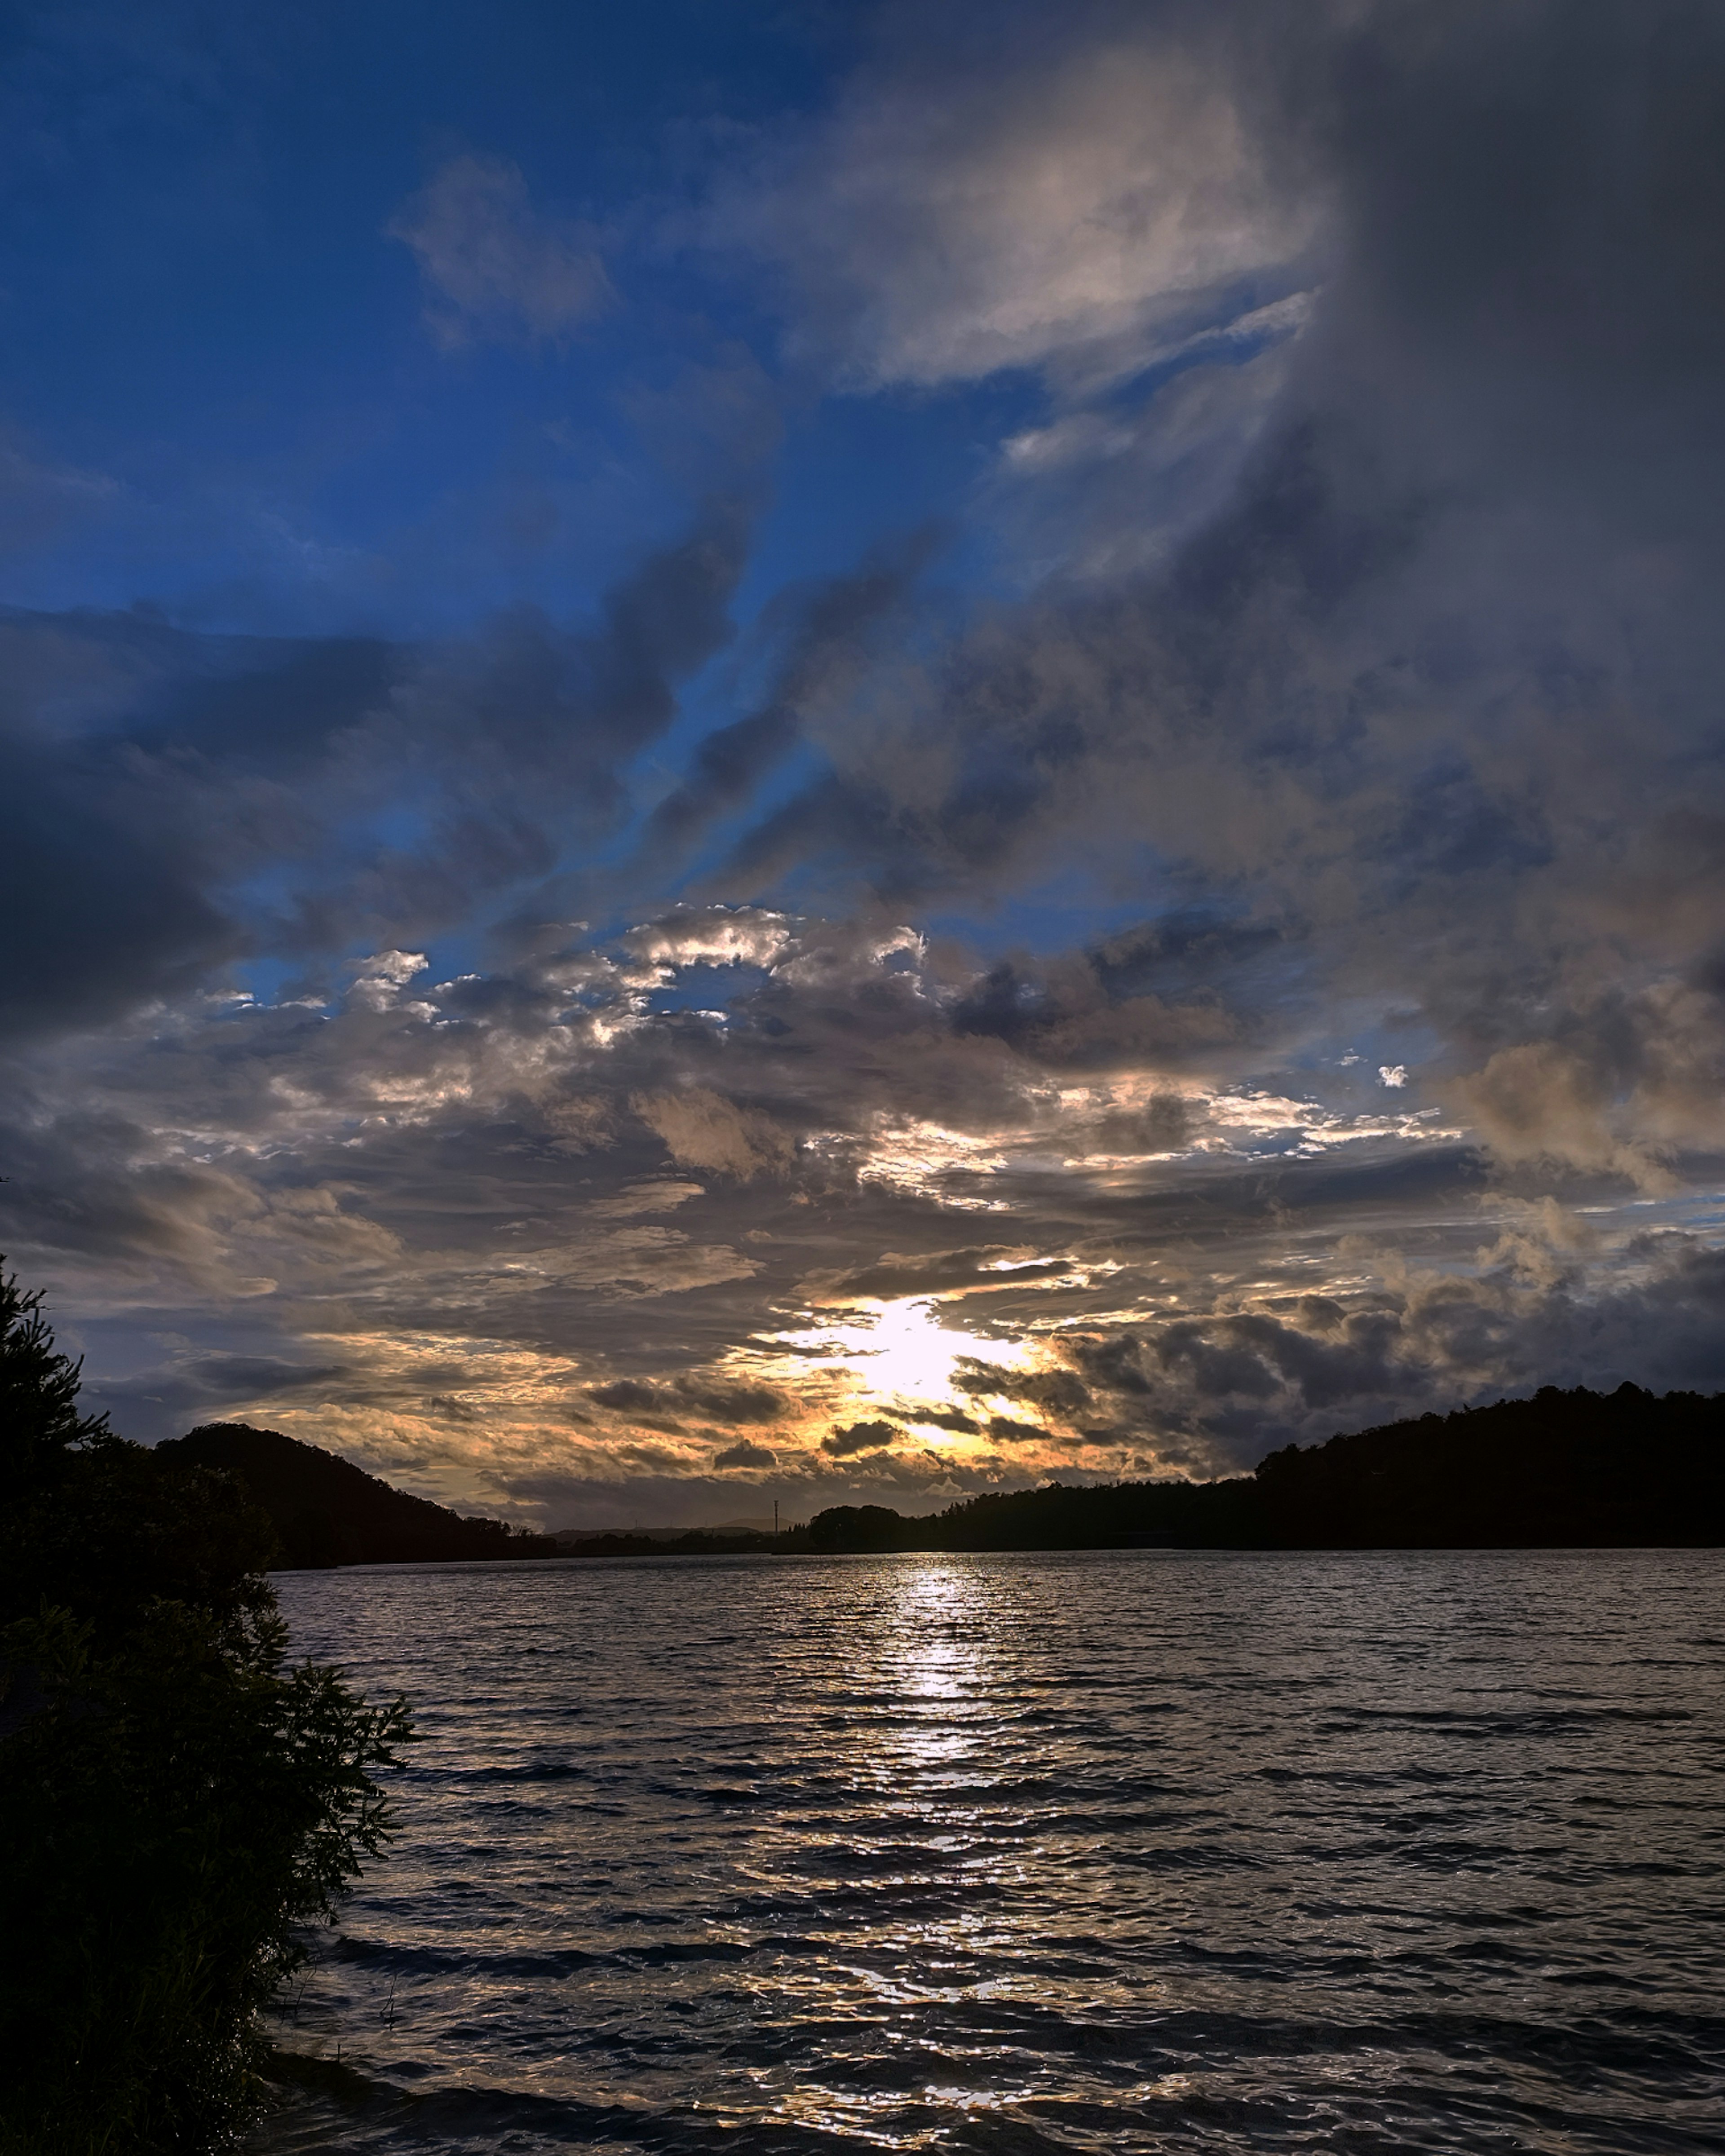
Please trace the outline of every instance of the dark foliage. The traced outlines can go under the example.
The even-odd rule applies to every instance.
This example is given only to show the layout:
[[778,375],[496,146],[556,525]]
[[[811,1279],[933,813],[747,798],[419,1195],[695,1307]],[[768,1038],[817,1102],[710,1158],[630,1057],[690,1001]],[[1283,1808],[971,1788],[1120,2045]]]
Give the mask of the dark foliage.
[[1713,1546],[1725,1542],[1725,1399],[1689,1394],[1656,1396],[1626,1383],[1609,1395],[1545,1387],[1533,1399],[1404,1422],[1271,1455],[1256,1470],[1265,1540],[1279,1547],[1565,1547]]
[[213,1424],[156,1447],[157,1459],[223,1471],[233,1476],[270,1522],[278,1542],[277,1561],[292,1568],[358,1563],[476,1560],[548,1557],[559,1553],[552,1539],[481,1517],[467,1517],[396,1489],[342,1458],[281,1434],[240,1424]]
[[557,1538],[557,1553],[567,1558],[614,1558],[622,1556],[711,1555],[755,1553],[808,1545],[793,1543],[790,1529],[778,1537],[761,1530],[726,1533],[693,1528],[680,1534],[654,1535],[628,1531],[607,1531],[592,1533],[563,1533]]
[[903,1538],[905,1530],[922,1523],[906,1522],[893,1510],[875,1505],[832,1507],[815,1516],[808,1525],[809,1547],[819,1550],[885,1551],[907,1546]]
[[950,1550],[1237,1546],[1257,1539],[1256,1491],[1250,1477],[1204,1485],[1167,1481],[1081,1487],[1054,1484],[1037,1491],[985,1495],[952,1507],[929,1522],[906,1522],[909,1526],[929,1526],[938,1538],[932,1546]]
[[388,1806],[375,1774],[408,1733],[402,1706],[369,1708],[330,1670],[287,1666],[285,1630],[260,1569],[275,1546],[270,1526],[229,1476],[146,1452],[77,1410],[79,1368],[56,1350],[36,1298],[0,1276],[0,2151],[6,2156],[141,2156],[211,2148],[233,2135],[254,2106],[262,2049],[256,2013],[305,1953],[299,1926],[326,1915],[388,1829]]
[[1532,1399],[1407,1421],[1270,1455],[1253,1476],[1206,1484],[1153,1481],[982,1495],[926,1519],[907,1519],[880,1507],[831,1508],[810,1521],[804,1548],[835,1550],[996,1550],[1147,1546],[1263,1548],[1715,1547],[1725,1544],[1725,1399],[1681,1394],[1657,1397],[1627,1383],[1609,1395],[1545,1388]]

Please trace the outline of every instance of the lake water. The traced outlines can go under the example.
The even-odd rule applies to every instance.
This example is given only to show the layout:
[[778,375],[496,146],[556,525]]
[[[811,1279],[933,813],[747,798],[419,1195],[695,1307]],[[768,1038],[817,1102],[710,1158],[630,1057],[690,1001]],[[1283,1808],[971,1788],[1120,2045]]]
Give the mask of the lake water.
[[1276,1555],[1142,1552],[1024,1556],[704,1559],[349,1570],[278,1582],[299,1647],[347,1666],[368,1692],[408,1691],[425,1736],[400,1783],[404,1834],[357,1893],[278,2039],[343,2068],[295,2096],[254,2142],[256,2150],[834,2152],[1589,2151],[1725,2149],[1725,1564],[1715,1553]]

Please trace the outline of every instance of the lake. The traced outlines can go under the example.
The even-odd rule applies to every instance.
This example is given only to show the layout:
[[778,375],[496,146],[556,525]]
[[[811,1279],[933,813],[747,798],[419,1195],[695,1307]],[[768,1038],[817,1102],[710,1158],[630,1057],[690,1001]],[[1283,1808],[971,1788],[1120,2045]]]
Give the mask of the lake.
[[404,1833],[367,1878],[276,2034],[283,2048],[331,2063],[250,2144],[257,2151],[502,2150],[1117,2152],[1291,2150],[1720,2151],[1725,2140],[1725,1568],[1712,1552],[1261,1554],[1150,1551],[988,1556],[679,1559],[382,1568],[284,1575],[277,1582],[298,1649],[345,1665],[368,1694],[409,1693],[424,1735],[399,1782]]

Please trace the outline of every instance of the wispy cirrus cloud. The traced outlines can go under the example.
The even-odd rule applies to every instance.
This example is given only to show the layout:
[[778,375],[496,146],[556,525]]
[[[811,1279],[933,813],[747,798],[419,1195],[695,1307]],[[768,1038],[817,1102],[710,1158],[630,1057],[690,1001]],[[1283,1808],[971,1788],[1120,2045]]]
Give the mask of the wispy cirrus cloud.
[[710,229],[720,244],[752,248],[788,281],[794,343],[861,383],[932,386],[1022,367],[1117,375],[1168,344],[1273,300],[1318,237],[1322,212],[1308,171],[1277,161],[1278,137],[1259,123],[1254,64],[1275,41],[1264,10],[1235,10],[1233,31],[1184,8],[1089,9],[1053,33],[1009,9],[985,50],[955,24],[916,29],[903,14],[827,117],[765,153],[754,171],[721,190]]
[[411,249],[418,264],[426,294],[424,320],[434,339],[448,351],[481,340],[557,344],[614,303],[615,294],[603,264],[597,228],[582,221],[548,216],[535,208],[521,169],[506,157],[467,153],[450,159],[400,208],[385,229]]

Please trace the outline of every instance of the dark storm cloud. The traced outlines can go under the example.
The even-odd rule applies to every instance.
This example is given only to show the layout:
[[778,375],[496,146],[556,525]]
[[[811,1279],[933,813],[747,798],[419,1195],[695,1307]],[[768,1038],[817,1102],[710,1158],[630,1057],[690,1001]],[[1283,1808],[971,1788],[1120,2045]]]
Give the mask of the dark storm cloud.
[[[1705,879],[1725,794],[1713,690],[1725,645],[1712,594],[1725,553],[1719,380],[1725,369],[1725,29],[1711,6],[1440,8],[1077,13],[1065,47],[1201,61],[1317,220],[1305,259],[1317,284],[1301,335],[1280,351],[1234,488],[1151,569],[1045,598],[974,637],[896,716],[827,739],[834,768],[739,842],[737,879],[838,864],[893,896],[1009,884],[1070,848],[1143,845],[1231,932],[1173,965],[1176,914],[1116,976],[1095,954],[1058,966],[1004,963],[976,987],[962,1023],[1058,1062],[1138,1053],[1170,1062],[1310,1020],[1313,998],[1398,997],[1435,1031],[1438,1059],[1468,1081],[1455,1095],[1505,1152],[1651,1175],[1659,1147],[1682,1132],[1712,1142],[1721,1024],[1702,960],[1714,934],[1684,859]],[[850,223],[850,257],[832,259],[894,326],[874,365],[986,372],[943,298]],[[983,104],[968,133],[927,121],[932,215],[1003,154]],[[805,182],[887,191],[855,116],[810,154]],[[938,41],[871,94],[937,115]],[[996,59],[999,125],[1019,110],[1011,38]],[[1034,357],[1060,381],[1056,329],[1044,325]],[[1076,61],[1075,115],[1105,95]]]
[[718,1468],[737,1467],[755,1469],[770,1469],[775,1466],[777,1456],[771,1449],[752,1440],[742,1440],[715,1453],[712,1464]]
[[462,921],[473,905],[548,870],[569,832],[603,831],[624,804],[618,770],[675,716],[675,685],[728,639],[727,602],[746,553],[741,517],[723,508],[618,583],[591,630],[567,631],[530,609],[505,616],[469,644],[416,651],[350,639],[301,644],[184,634],[142,617],[12,616],[3,624],[8,681],[0,751],[0,900],[14,929],[14,957],[0,992],[0,1025],[13,1036],[94,1022],[193,985],[227,959],[263,952],[313,959],[336,956],[356,938],[410,941]]
[[821,1441],[821,1451],[833,1458],[843,1459],[887,1448],[901,1435],[896,1426],[883,1419],[869,1419],[843,1426],[835,1426]]
[[953,1434],[973,1435],[979,1432],[981,1426],[975,1419],[957,1409],[924,1408],[907,1418],[918,1425],[941,1429]]
[[1090,1408],[1091,1397],[1081,1380],[1070,1370],[1024,1373],[999,1370],[962,1361],[954,1373],[955,1388],[968,1394],[1002,1395],[1032,1404],[1053,1416],[1066,1419]]
[[[1711,7],[1454,4],[1004,11],[958,70],[944,28],[908,16],[791,152],[737,182],[733,229],[803,295],[792,359],[859,389],[950,390],[1009,368],[1046,397],[978,497],[1039,567],[957,631],[914,547],[783,602],[758,638],[768,688],[695,749],[630,837],[628,766],[671,727],[680,683],[723,647],[747,535],[725,508],[624,578],[584,629],[526,609],[436,649],[192,639],[140,619],[18,623],[7,705],[18,1038],[160,1005],[89,1040],[14,1054],[5,1102],[8,1218],[152,1414],[240,1403],[291,1419],[331,1371],[324,1427],[377,1463],[450,1461],[513,1503],[730,1513],[762,1488],[927,1504],[1003,1480],[1248,1466],[1271,1445],[1547,1383],[1725,1384],[1720,1263],[1704,1207],[1725,1143],[1725,769],[1718,712],[1725,542],[1725,26]],[[271,1009],[200,998],[232,953],[303,961],[304,993]],[[485,977],[439,982],[414,955],[434,930],[508,918]],[[1019,933],[1063,877],[1084,880],[1107,931]],[[918,927],[930,896],[983,924],[990,956]],[[675,878],[711,842],[725,906],[696,904]],[[611,941],[564,927],[577,891],[631,926]],[[896,1362],[870,1317],[912,1312]]]
[[114,1426],[133,1440],[151,1443],[180,1434],[199,1423],[225,1419],[229,1412],[262,1396],[285,1404],[318,1404],[326,1399],[341,1399],[364,1388],[364,1373],[352,1366],[335,1363],[321,1365],[300,1364],[281,1357],[218,1353],[173,1358],[120,1379],[94,1380],[85,1387],[91,1409],[108,1414]]
[[1153,1435],[1159,1456],[1222,1468],[1252,1466],[1277,1434],[1301,1443],[1427,1409],[1440,1411],[1531,1389],[1535,1380],[1609,1389],[1637,1370],[1654,1389],[1719,1389],[1725,1375],[1717,1328],[1725,1295],[1719,1255],[1685,1237],[1671,1237],[1647,1250],[1640,1277],[1603,1288],[1577,1264],[1539,1281],[1502,1265],[1476,1278],[1435,1275],[1365,1297],[1287,1296],[1278,1307],[1187,1319],[1125,1335],[1070,1338],[1066,1349],[1112,1423],[1089,1433],[1127,1446]]
[[626,1415],[699,1415],[720,1423],[758,1424],[771,1422],[787,1405],[784,1396],[770,1387],[682,1378],[661,1386],[634,1379],[620,1379],[589,1389],[588,1397],[598,1405]]
[[0,1034],[14,1037],[100,1021],[137,1001],[191,987],[210,967],[243,947],[243,937],[207,898],[176,848],[152,838],[141,817],[134,826],[121,804],[90,798],[83,774],[59,759],[8,745],[0,748],[0,908],[8,924],[9,952],[0,989]]
[[[948,1321],[1009,1339],[1029,1327],[1062,1366],[1019,1370],[960,1362],[949,1398],[907,1400],[902,1419],[963,1436],[982,1430],[1019,1455],[1051,1427],[1130,1455],[1227,1465],[1274,1437],[1416,1401],[1538,1380],[1522,1344],[1556,1337],[1539,1314],[1559,1292],[1584,1322],[1587,1266],[1543,1224],[1484,1286],[1455,1285],[1482,1244],[1473,1157],[1436,1141],[1410,1163],[1391,1139],[1351,1140],[1357,1163],[1222,1153],[1049,1175],[1017,1103],[1023,1166],[943,1168],[901,1188],[876,1178],[862,1133],[880,1102],[1014,1101],[1009,1080],[1035,1070],[1004,1043],[936,1029],[937,978],[894,970],[803,926],[726,1027],[632,1022],[601,1049],[598,1042],[632,1007],[632,962],[593,966],[578,1014],[525,982],[516,994],[362,974],[346,1003],[315,1012],[240,1008],[102,1051],[82,1090],[116,1086],[141,1114],[103,1123],[27,1098],[32,1134],[5,1199],[34,1248],[85,1265],[155,1325],[179,1296],[233,1297],[260,1343],[278,1327],[280,1349],[197,1366],[228,1373],[219,1403],[184,1357],[131,1389],[137,1402],[182,1400],[191,1419],[238,1404],[230,1387],[248,1369],[278,1419],[308,1397],[288,1347],[315,1330],[348,1374],[321,1397],[397,1417],[427,1414],[477,1433],[522,1409],[511,1354],[538,1371],[545,1428],[593,1430],[598,1415],[681,1442],[704,1424],[778,1424],[806,1412],[806,1387],[726,1359],[792,1318],[815,1333],[835,1298],[947,1296]],[[798,1142],[773,1177],[666,1175],[670,1141],[707,1150],[737,1093],[778,1128],[806,1130],[811,1100],[854,1132],[854,1152]],[[1430,1281],[1317,1297],[1296,1289],[1363,1232],[1382,1241],[1342,1261],[1349,1274],[1426,1265]],[[918,1032],[835,1024],[867,1000],[870,981],[922,1010]],[[1096,1337],[1096,1267],[1112,1307],[1145,1298],[1189,1314]],[[650,1130],[627,1109],[647,1079],[706,1106]],[[758,922],[678,916],[671,930],[687,947],[765,934]],[[193,1163],[156,1130],[193,1126],[229,1133],[219,1158]],[[973,1201],[1008,1210],[1012,1244],[963,1240]],[[891,1450],[884,1442],[824,1455],[871,1462]],[[747,1023],[757,998],[771,1004],[773,1028]]]
[[712,821],[747,805],[760,783],[801,742],[806,713],[840,698],[861,670],[882,627],[905,599],[933,549],[932,535],[922,534],[861,569],[781,601],[776,612],[795,614],[769,695],[759,708],[705,737],[693,755],[689,777],[651,813],[641,842],[647,863],[662,875]]
[[[956,1006],[953,1022],[960,1033],[993,1036],[1050,1066],[1147,1061],[1167,1070],[1240,1041],[1247,1024],[1228,991],[1241,1000],[1257,999],[1239,963],[1283,940],[1275,930],[1213,924],[1194,934],[1193,924],[1177,915],[1166,922],[1148,922],[1095,949],[1048,960],[1006,959],[991,969]],[[1144,1111],[1173,1142],[1183,1127],[1178,1097],[1164,1095],[1158,1108]]]
[[159,640],[172,655],[153,706],[147,701],[126,734],[140,748],[159,750],[186,771],[224,766],[230,771],[294,779],[315,774],[333,738],[347,734],[382,708],[409,669],[406,653],[373,639],[331,639],[309,643],[172,635]]

